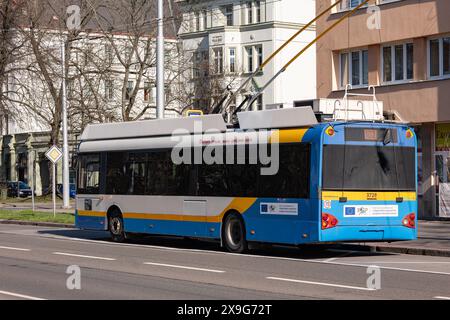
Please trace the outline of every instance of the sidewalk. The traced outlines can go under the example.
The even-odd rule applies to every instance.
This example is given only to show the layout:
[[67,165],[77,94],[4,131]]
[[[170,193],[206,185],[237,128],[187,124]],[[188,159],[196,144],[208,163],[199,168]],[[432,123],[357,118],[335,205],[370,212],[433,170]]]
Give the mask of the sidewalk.
[[[31,202],[18,202],[16,203],[0,203],[0,210],[16,210],[20,211],[25,210],[32,210],[32,206]],[[42,212],[53,212],[53,202],[47,202],[43,203],[41,202],[35,202],[35,210]],[[61,201],[57,201],[56,206],[56,212],[61,213],[74,213],[74,206],[75,204],[72,200],[70,203],[72,209],[63,209],[62,207],[63,205]]]
[[409,254],[420,255],[443,256],[450,257],[450,221],[428,221],[420,220],[418,226],[419,233],[418,240],[412,241],[389,243],[369,243],[347,244],[343,246],[350,247],[363,248],[369,250],[375,250],[379,252],[385,252]]

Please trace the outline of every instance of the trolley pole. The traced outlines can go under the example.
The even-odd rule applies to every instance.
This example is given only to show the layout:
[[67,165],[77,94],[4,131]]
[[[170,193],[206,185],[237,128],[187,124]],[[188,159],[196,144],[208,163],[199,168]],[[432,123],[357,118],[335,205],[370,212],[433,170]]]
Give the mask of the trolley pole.
[[157,46],[157,57],[156,66],[157,70],[156,75],[157,79],[157,119],[164,119],[165,102],[164,77],[165,72],[164,71],[164,33],[163,22],[164,24],[163,0],[158,0],[158,23]]

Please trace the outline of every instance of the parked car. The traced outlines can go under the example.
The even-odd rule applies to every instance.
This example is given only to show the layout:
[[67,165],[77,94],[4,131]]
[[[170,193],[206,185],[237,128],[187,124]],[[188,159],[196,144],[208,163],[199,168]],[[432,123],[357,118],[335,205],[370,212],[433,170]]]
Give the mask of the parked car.
[[[25,182],[19,181],[19,196],[22,198],[32,197],[32,191],[31,189]],[[18,182],[11,181],[7,184],[8,189],[7,193],[8,197],[18,197],[18,190],[17,185],[18,187]]]

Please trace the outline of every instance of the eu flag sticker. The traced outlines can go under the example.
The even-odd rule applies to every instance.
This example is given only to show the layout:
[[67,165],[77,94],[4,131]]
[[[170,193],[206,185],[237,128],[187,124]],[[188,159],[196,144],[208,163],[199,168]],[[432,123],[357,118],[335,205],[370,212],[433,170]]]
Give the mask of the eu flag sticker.
[[356,208],[354,207],[346,207],[345,210],[345,216],[355,216],[356,214]]

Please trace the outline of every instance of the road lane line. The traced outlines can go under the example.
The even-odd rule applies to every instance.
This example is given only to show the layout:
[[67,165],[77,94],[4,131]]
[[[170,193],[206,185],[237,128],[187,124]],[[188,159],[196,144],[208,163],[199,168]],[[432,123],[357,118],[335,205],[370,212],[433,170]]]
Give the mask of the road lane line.
[[435,296],[434,299],[446,300],[450,300],[450,297],[439,296]]
[[[325,262],[322,260],[312,260],[293,258],[274,256],[230,253],[210,250],[198,249],[191,249],[167,247],[154,245],[136,244],[124,244],[112,243],[107,241],[78,238],[68,238],[60,236],[51,236],[47,237],[41,236],[37,236],[46,239],[55,239],[72,242],[78,242],[93,243],[101,245],[112,246],[130,247],[144,249],[152,249],[162,251],[170,251],[186,253],[192,253],[206,255],[224,255],[262,259],[267,259],[284,261],[302,262],[316,264],[326,264],[340,266],[347,266],[352,267],[367,268],[368,266],[376,264],[375,262],[364,264],[363,262],[359,263],[348,263],[335,261]],[[430,271],[426,270],[408,269],[397,268],[393,267],[379,266],[380,269],[398,271],[418,273],[424,273],[450,276],[449,272]],[[0,231],[0,234],[10,234],[10,233]],[[391,254],[394,256],[400,254]],[[439,264],[442,262],[438,262],[435,264]],[[433,261],[428,263],[433,264]],[[21,235],[13,233],[11,234]],[[29,236],[35,236],[34,234]],[[400,256],[406,256],[405,254]]]
[[342,253],[342,254],[337,256],[337,257],[330,258],[323,261],[324,262],[328,263],[333,261],[338,260],[338,259],[347,257],[355,253],[355,251],[348,251],[350,252]]
[[21,251],[28,252],[32,250],[28,249],[20,248],[10,247],[0,246],[0,249],[8,250]]
[[19,298],[21,298],[29,300],[47,300],[45,299],[36,297],[25,295],[15,293],[6,291],[1,291],[0,289],[0,295],[5,295],[14,297]]
[[327,283],[317,282],[298,280],[294,279],[290,279],[274,277],[268,277],[265,279],[272,280],[282,281],[289,282],[298,283],[314,285],[343,288],[356,290],[369,291],[376,291],[376,289],[360,287],[343,285]]
[[114,261],[117,259],[104,257],[93,256],[83,255],[67,253],[59,252],[53,252],[54,255],[68,256],[73,257],[83,258],[101,260],[110,261]]
[[159,266],[172,268],[187,269],[187,270],[202,271],[216,273],[225,273],[225,271],[219,270],[209,269],[193,267],[177,265],[164,264],[158,263],[145,262],[144,264],[147,265]]

